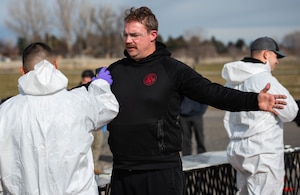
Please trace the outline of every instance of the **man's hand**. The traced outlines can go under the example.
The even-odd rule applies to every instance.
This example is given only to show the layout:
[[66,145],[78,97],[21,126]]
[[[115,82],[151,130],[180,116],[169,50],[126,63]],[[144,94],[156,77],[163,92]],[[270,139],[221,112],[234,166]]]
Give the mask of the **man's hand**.
[[288,98],[284,95],[275,95],[267,93],[270,88],[270,83],[267,83],[267,84],[264,89],[261,90],[258,96],[258,105],[260,109],[260,110],[267,111],[268,111],[275,114],[275,115],[279,115],[278,114],[275,109],[283,109],[286,104],[286,102],[282,99],[284,99]]

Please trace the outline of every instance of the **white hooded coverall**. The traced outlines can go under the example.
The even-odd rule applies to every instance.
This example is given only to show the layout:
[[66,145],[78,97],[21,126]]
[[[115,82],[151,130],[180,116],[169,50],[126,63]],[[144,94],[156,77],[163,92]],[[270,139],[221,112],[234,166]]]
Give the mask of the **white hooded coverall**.
[[281,110],[276,110],[279,114],[276,116],[269,112],[260,111],[240,112],[225,112],[224,125],[229,136],[230,140],[227,149],[228,160],[237,171],[237,187],[239,190],[238,194],[274,195],[283,193],[284,177],[284,154],[283,131],[283,123],[292,121],[297,116],[298,107],[295,101],[288,91],[280,84],[276,78],[272,76],[270,66],[267,61],[267,64],[238,61],[225,64],[222,73],[222,77],[227,81],[225,86],[247,92],[260,92],[268,82],[272,85],[268,92],[272,94],[283,94],[287,96],[285,100],[288,104]]
[[87,92],[85,87],[77,88],[71,91],[66,90],[68,79],[49,62],[44,60],[35,65],[35,69],[20,77],[18,82],[19,94],[11,98],[2,104],[0,108],[0,194],[9,195],[11,194],[16,195],[24,194],[29,195],[63,195],[72,194],[89,195],[98,194],[98,188],[95,180],[93,160],[91,149],[93,138],[91,131],[98,129],[110,122],[118,114],[119,106],[117,100],[110,90],[110,86],[105,80],[99,79],[91,83]]

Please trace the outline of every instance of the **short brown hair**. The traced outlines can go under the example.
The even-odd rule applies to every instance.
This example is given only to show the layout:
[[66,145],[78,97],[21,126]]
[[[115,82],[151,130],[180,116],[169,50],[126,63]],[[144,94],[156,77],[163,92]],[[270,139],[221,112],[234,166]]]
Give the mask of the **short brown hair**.
[[128,8],[125,12],[125,16],[124,21],[126,23],[134,21],[136,21],[142,24],[144,24],[148,32],[149,32],[152,30],[158,30],[158,22],[155,16],[152,12],[148,7],[141,7],[136,9],[133,7],[129,9]]

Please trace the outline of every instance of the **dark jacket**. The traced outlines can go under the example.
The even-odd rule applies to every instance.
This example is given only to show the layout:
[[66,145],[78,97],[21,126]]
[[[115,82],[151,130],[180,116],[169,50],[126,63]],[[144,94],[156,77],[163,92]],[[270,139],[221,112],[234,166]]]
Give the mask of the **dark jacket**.
[[183,97],[185,98],[182,100],[180,111],[180,115],[184,117],[198,116],[202,116],[205,112],[206,111],[208,106],[206,104],[202,104],[198,102],[187,97]]
[[[298,126],[299,128],[300,126],[300,110],[299,109],[296,117],[294,120]],[[300,100],[296,100],[296,102],[298,106],[300,109],[300,104]]]
[[114,63],[108,68],[111,72],[113,79],[112,90],[120,104],[120,108],[118,116],[108,125],[109,137],[108,143],[113,154],[114,164],[115,168],[138,170],[163,169],[182,165],[179,153],[181,151],[182,139],[182,133],[179,118],[180,105],[183,97],[186,96],[199,102],[213,106],[217,108],[233,111],[248,110],[258,110],[257,93],[246,93],[227,88],[215,83],[213,83],[203,77],[187,65],[170,57],[170,53],[165,48],[163,44],[157,43],[155,52],[149,56],[137,62],[130,58],[125,51],[127,57]]

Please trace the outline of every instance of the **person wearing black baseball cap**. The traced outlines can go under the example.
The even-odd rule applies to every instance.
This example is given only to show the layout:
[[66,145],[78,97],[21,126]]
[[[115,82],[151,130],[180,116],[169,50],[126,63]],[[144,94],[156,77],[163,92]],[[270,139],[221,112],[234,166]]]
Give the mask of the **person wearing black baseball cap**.
[[251,52],[251,56],[250,58],[246,57],[241,61],[248,62],[252,62],[256,63],[258,61],[257,60],[265,64],[269,63],[271,70],[272,71],[273,71],[278,63],[280,62],[277,60],[286,57],[284,53],[280,51],[278,45],[272,38],[268,37],[261,37],[252,42],[252,43],[250,47]]
[[292,121],[296,116],[298,111],[298,107],[294,99],[285,87],[280,84],[276,78],[272,76],[272,72],[278,63],[278,59],[286,56],[280,51],[276,42],[272,39],[268,37],[262,37],[255,40],[250,47],[251,53],[251,57],[247,57],[240,61],[232,62],[225,64],[222,71],[222,76],[226,81],[226,86],[232,88],[250,92],[258,92],[267,83],[271,83],[270,93],[279,93],[287,96],[286,100],[287,104],[285,108],[278,111],[278,116],[265,112],[257,112],[253,111],[245,112],[226,112],[224,119],[224,125],[230,139],[227,149],[228,160],[237,171],[237,187],[240,194],[264,194],[281,195],[284,184],[284,154],[283,131],[283,123]]
[[277,58],[282,58],[286,56],[283,52],[279,51],[279,49],[278,45],[272,38],[266,37],[262,37],[257,39],[251,44],[251,51],[260,50],[266,50],[273,51],[277,56]]

